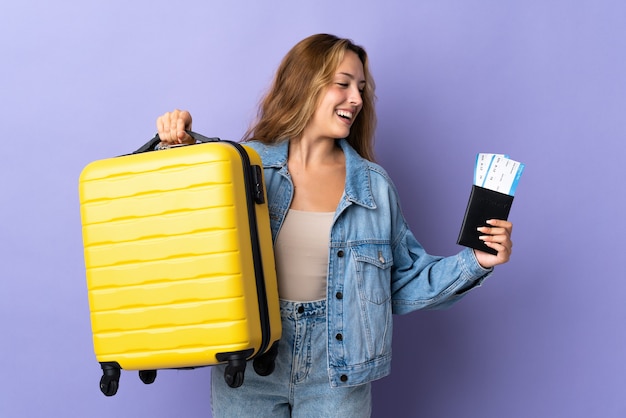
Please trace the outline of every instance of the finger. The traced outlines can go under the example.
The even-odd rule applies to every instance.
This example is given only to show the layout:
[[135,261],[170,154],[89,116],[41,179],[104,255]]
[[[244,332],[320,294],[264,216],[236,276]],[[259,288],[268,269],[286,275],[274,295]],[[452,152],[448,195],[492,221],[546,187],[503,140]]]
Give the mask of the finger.
[[513,243],[510,238],[509,234],[502,234],[498,235],[482,235],[478,238],[489,247],[494,249],[499,252],[503,251],[510,255],[512,253]]
[[184,122],[185,129],[190,130],[192,129],[192,119],[191,114],[187,111],[180,111],[178,117],[180,119]]
[[485,227],[480,227],[476,229],[478,231],[486,236],[509,236],[507,230],[501,228]]
[[157,127],[157,131],[162,141],[167,139],[167,135],[169,130],[168,123],[169,125],[169,117],[167,113],[158,117],[156,123]]
[[171,112],[167,112],[161,116],[157,120],[157,127],[160,138],[164,143],[171,145],[174,144],[172,134],[171,121],[173,116]]
[[491,234],[487,235],[480,235],[478,238],[484,242],[496,243],[504,245],[508,247],[512,247],[512,242],[509,235],[507,234]]
[[169,112],[157,118],[157,131],[162,144],[166,146],[173,145],[170,138],[169,119]]
[[508,254],[512,253],[513,246],[513,242],[508,238],[504,238],[500,236],[488,236],[482,241],[486,245],[497,250],[500,254],[500,252],[504,252]]
[[178,143],[178,122],[180,111],[177,109],[168,114],[168,138],[171,144],[175,144]]
[[511,248],[499,243],[493,242],[484,242],[486,246],[494,250],[498,253],[492,256],[497,258],[498,261],[497,264],[503,263],[509,260],[512,252]]
[[486,221],[487,224],[493,227],[498,227],[503,228],[511,232],[513,227],[512,223],[506,220],[492,219]]
[[486,226],[478,227],[477,230],[482,233],[492,235],[503,235],[510,236],[512,231],[512,223],[505,221],[498,221],[497,224],[492,220],[486,222],[494,226]]
[[504,249],[511,253],[513,247],[513,242],[508,239],[499,239],[499,237],[486,236],[482,241],[488,246],[493,248]]
[[160,137],[163,132],[163,123],[162,116],[159,116],[156,121],[156,123],[157,133],[158,133]]
[[178,143],[186,143],[190,142],[190,138],[192,138],[185,132],[188,128],[184,119],[179,117],[176,121],[176,139]]

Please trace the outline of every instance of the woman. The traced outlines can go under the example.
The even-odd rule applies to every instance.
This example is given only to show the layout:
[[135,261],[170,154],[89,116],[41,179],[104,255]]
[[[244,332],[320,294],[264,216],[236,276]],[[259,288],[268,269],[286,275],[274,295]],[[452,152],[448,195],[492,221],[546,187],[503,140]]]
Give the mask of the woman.
[[[401,212],[395,187],[384,170],[373,162],[374,87],[365,50],[348,40],[324,34],[307,37],[292,48],[279,66],[271,89],[261,104],[258,121],[244,137],[263,159],[276,259],[283,330],[275,371],[265,378],[249,372],[242,387],[234,390],[226,385],[220,365],[212,374],[212,408],[215,417],[368,417],[371,412],[370,382],[390,373],[392,313],[402,314],[419,309],[447,307],[457,301],[486,278],[494,266],[508,261],[511,253],[511,223],[501,220],[491,220],[488,227],[480,228],[486,245],[498,251],[497,255],[469,249],[447,258],[428,255],[413,236]],[[164,145],[192,142],[185,130],[191,129],[192,119],[188,112],[176,110],[157,118],[157,128]]]

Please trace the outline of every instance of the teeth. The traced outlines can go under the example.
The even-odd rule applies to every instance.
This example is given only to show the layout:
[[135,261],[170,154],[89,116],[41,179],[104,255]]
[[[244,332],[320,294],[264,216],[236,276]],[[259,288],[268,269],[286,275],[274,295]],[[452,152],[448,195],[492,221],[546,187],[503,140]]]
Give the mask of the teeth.
[[343,110],[339,110],[336,112],[338,116],[350,119],[352,119],[353,115],[353,113],[348,111]]

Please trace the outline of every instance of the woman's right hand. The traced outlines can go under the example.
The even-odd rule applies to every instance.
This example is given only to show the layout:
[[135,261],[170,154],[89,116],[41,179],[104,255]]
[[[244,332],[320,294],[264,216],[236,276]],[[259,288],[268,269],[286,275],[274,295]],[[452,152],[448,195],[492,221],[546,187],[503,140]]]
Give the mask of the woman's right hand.
[[185,132],[192,129],[192,119],[191,114],[187,111],[182,111],[177,109],[171,112],[168,112],[158,117],[156,122],[157,126],[157,130],[162,143],[169,146],[179,144],[192,144],[196,142],[190,135]]

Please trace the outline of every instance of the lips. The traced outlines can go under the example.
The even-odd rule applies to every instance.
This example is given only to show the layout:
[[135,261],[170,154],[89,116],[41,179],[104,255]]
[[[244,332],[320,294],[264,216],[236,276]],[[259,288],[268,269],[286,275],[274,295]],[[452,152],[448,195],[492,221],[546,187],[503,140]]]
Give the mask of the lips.
[[335,113],[340,119],[340,120],[348,126],[351,126],[356,115],[356,113],[350,110],[341,109],[337,109]]
[[350,121],[352,120],[353,116],[353,112],[345,110],[337,110],[336,113],[339,117],[346,119]]

